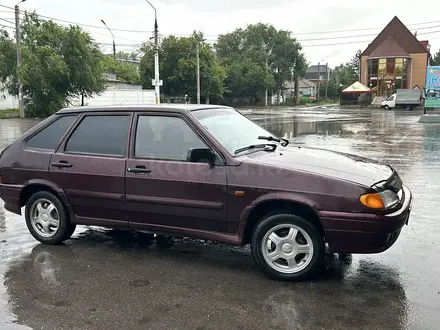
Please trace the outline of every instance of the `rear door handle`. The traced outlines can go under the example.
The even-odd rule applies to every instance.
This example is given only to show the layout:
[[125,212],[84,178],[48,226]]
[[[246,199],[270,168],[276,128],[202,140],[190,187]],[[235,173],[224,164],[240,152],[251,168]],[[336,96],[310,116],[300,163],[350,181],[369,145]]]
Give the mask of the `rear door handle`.
[[51,167],[52,166],[60,168],[70,168],[74,165],[67,163],[67,161],[61,161],[57,163],[51,163]]
[[127,168],[127,171],[131,173],[151,173],[151,170],[146,169],[146,167],[142,165],[139,165],[134,168]]

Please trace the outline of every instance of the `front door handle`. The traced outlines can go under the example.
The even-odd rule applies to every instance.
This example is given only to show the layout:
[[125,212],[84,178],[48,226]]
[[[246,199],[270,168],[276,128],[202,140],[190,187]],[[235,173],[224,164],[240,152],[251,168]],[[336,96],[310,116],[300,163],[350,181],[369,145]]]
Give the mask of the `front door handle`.
[[70,168],[74,165],[68,163],[65,161],[61,161],[57,163],[51,163],[51,167],[52,166],[60,168]]
[[146,167],[142,165],[139,165],[134,168],[127,168],[127,171],[131,173],[151,173],[151,171],[152,170],[146,169]]

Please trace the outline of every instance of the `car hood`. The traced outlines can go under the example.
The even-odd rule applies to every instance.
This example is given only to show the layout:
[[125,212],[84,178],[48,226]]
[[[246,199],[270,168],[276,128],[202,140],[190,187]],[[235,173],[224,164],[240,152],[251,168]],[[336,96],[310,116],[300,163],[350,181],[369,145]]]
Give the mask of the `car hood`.
[[388,179],[392,175],[393,171],[389,165],[379,163],[370,159],[350,154],[321,149],[306,147],[292,147],[280,148],[273,152],[269,152],[249,154],[247,161],[261,164],[314,173],[320,175],[327,176],[364,185],[369,187],[380,181]]

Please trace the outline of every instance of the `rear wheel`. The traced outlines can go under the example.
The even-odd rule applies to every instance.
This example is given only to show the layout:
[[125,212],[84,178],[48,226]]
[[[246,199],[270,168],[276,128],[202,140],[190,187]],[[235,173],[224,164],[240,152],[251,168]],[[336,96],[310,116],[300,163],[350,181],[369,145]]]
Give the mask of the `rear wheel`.
[[405,105],[405,108],[404,106],[405,110],[410,111],[414,108],[410,105]]
[[71,224],[68,213],[60,200],[52,194],[46,191],[40,191],[30,197],[26,205],[25,218],[28,229],[35,239],[45,244],[53,245],[61,243],[72,235],[76,226]]
[[324,239],[314,225],[302,218],[298,216],[290,214],[279,214],[266,217],[259,222],[254,230],[251,242],[251,250],[253,258],[258,267],[267,275],[272,278],[280,280],[301,280],[312,277],[319,270],[323,264],[325,249]]

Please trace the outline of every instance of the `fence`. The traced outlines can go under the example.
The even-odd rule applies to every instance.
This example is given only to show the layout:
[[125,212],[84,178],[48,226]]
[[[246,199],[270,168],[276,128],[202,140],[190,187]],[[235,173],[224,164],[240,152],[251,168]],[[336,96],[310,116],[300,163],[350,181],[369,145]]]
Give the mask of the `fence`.
[[4,92],[0,92],[0,110],[4,110],[9,109],[18,108],[19,106],[17,97],[11,95],[5,91]]
[[[120,105],[130,105],[151,104],[155,103],[155,90],[105,90],[102,94],[87,98],[84,99],[84,105],[93,106]],[[71,106],[81,106],[81,98],[75,98],[70,101]]]
[[[91,97],[84,100],[85,105],[94,106],[121,105],[130,105],[153,104],[155,103],[155,90],[128,90],[105,90],[102,94]],[[0,110],[15,108],[19,108],[18,102],[18,98],[6,93],[2,93],[5,95],[0,95]],[[81,97],[70,99],[70,106],[81,106]]]

